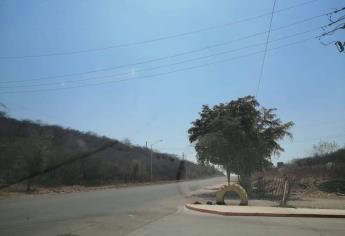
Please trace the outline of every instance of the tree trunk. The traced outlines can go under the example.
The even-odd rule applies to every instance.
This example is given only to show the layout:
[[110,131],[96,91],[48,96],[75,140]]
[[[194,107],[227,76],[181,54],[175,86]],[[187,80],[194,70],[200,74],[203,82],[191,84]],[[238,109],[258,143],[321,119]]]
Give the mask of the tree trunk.
[[240,184],[247,192],[248,194],[251,190],[251,177],[248,175],[240,175]]
[[227,181],[229,185],[230,183],[230,179],[231,181],[230,176],[231,172],[230,171],[230,165],[228,165],[230,164],[226,165],[226,169]]

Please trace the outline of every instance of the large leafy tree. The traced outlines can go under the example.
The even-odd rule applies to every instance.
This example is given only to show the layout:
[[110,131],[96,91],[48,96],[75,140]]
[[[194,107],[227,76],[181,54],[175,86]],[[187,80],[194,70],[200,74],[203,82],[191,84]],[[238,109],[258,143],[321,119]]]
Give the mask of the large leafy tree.
[[252,96],[246,96],[227,103],[222,103],[211,108],[204,104],[199,118],[192,122],[192,127],[188,130],[190,143],[194,141],[199,163],[211,163],[222,166],[226,170],[228,182],[230,182],[230,173],[234,173],[238,174],[242,185],[247,188],[250,186],[250,177],[253,172],[267,166],[267,161],[270,161],[272,154],[278,155],[284,149],[279,145],[278,141],[286,136],[292,137],[291,133],[287,131],[293,126],[292,122],[283,123],[275,113],[276,109],[268,109],[261,107],[257,100]]

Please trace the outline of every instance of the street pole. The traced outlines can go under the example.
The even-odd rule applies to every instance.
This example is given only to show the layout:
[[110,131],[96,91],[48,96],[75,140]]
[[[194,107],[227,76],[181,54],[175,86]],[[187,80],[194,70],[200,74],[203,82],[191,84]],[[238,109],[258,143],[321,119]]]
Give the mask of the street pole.
[[150,156],[150,182],[152,182],[152,158],[153,154],[152,149],[152,145],[151,143]]
[[153,162],[152,158],[153,160],[153,145],[154,145],[163,141],[164,140],[158,140],[158,141],[150,145],[150,182],[152,182],[153,176],[153,163],[151,162]]
[[184,167],[182,175],[184,180],[186,177],[186,163],[184,161],[184,152],[182,152],[182,156],[183,166]]

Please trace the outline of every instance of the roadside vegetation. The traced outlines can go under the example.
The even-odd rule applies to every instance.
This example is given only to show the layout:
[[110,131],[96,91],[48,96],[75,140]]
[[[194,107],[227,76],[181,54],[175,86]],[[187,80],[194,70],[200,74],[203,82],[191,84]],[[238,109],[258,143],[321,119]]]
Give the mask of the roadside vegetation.
[[314,145],[310,156],[302,158],[294,159],[288,163],[283,165],[279,168],[273,168],[257,174],[257,175],[266,176],[266,178],[273,178],[285,176],[289,176],[293,181],[293,189],[300,194],[316,197],[321,197],[330,196],[330,194],[341,196],[345,196],[345,147],[341,147],[334,142],[320,142]]
[[[37,176],[9,188],[16,190],[31,191],[37,187],[49,187],[78,185],[87,186],[97,186],[109,184],[121,184],[150,182],[150,149],[131,144],[129,140],[122,142],[88,132],[82,132],[67,128],[63,128],[55,125],[48,125],[27,120],[18,120],[8,117],[3,111],[0,115],[0,186],[5,186],[31,175]],[[198,165],[188,161],[181,160],[177,156],[166,153],[161,153],[153,151],[153,169],[152,181],[158,181],[191,179],[220,175],[222,174],[213,167],[208,165]],[[90,152],[110,142],[112,146],[85,158],[71,162],[58,168],[52,168],[68,161],[71,157]],[[49,168],[53,169],[42,174]]]
[[[188,130],[191,143],[195,144],[198,161],[203,164],[211,163],[222,167],[226,173],[229,183],[231,173],[237,174],[239,183],[246,189],[251,200],[259,201],[257,203],[286,205],[288,200],[299,201],[300,206],[306,206],[303,202],[309,197],[325,200],[330,197],[345,197],[345,147],[341,148],[336,142],[320,142],[312,147],[310,156],[302,158],[294,159],[288,163],[279,162],[275,168],[271,160],[271,155],[278,155],[285,150],[280,146],[279,141],[286,137],[293,137],[289,131],[294,122],[282,122],[277,114],[277,110],[273,108],[268,109],[260,106],[255,97],[247,96],[225,103],[221,103],[211,107],[204,105],[199,113],[200,117],[192,122],[192,127]],[[324,201],[315,203],[317,207],[332,206]],[[214,197],[215,191],[204,195],[209,202]],[[313,203],[307,206],[313,208]]]
[[[249,193],[249,205],[254,206],[276,206],[285,207],[308,208],[341,209],[345,209],[344,199],[345,201],[345,147],[341,147],[334,142],[321,142],[314,145],[310,156],[302,158],[294,159],[288,163],[281,163],[278,168],[272,165],[260,171],[253,173],[251,180],[251,190]],[[212,188],[206,188],[196,192],[190,197],[190,202],[207,202],[214,203],[219,186]],[[228,193],[226,197],[226,204],[231,205],[238,205],[240,201],[236,193]],[[286,179],[288,180],[289,186],[286,204],[282,204],[282,190]]]

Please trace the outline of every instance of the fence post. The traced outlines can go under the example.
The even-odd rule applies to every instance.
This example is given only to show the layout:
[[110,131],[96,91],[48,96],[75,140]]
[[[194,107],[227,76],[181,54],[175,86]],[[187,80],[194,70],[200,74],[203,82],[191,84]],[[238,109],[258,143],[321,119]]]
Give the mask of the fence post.
[[287,201],[288,193],[290,192],[289,189],[289,182],[287,177],[285,177],[284,182],[284,186],[282,199],[280,204],[281,206],[285,206]]
[[274,178],[272,181],[271,179],[270,186],[270,200],[273,201],[274,201],[274,197],[275,185],[276,181]]
[[284,179],[282,178],[281,177],[279,183],[278,187],[277,200],[281,200],[282,196],[283,198],[284,184]]

